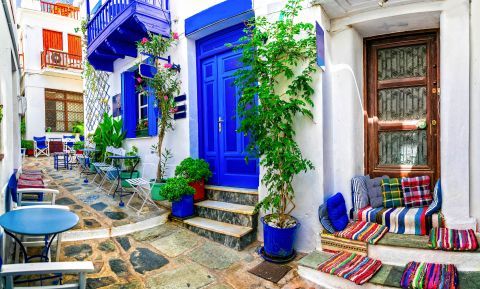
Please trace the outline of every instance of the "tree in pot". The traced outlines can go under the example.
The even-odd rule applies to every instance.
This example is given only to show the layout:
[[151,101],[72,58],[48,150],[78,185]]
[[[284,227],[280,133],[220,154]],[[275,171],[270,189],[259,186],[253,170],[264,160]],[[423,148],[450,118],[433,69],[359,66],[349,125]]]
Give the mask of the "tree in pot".
[[182,177],[168,178],[160,193],[163,198],[171,202],[172,202],[172,215],[179,218],[184,218],[192,216],[194,212],[193,196],[195,192],[193,188],[188,185],[188,181]]
[[158,162],[156,179],[157,183],[161,182],[165,169],[163,168],[162,155],[163,143],[165,135],[168,130],[173,129],[172,122],[175,114],[177,110],[174,98],[180,91],[179,69],[174,65],[167,63],[161,65],[160,61],[167,53],[178,41],[178,33],[172,33],[171,37],[167,38],[160,35],[149,34],[149,38],[144,38],[136,44],[139,52],[152,58],[157,71],[153,78],[149,78],[145,79],[146,85],[138,88],[146,87],[147,91],[154,94],[156,99],[159,110],[161,115],[158,126],[159,127],[158,134],[157,153],[160,161]]
[[176,167],[175,171],[175,175],[184,177],[188,181],[190,186],[195,189],[196,192],[194,196],[194,200],[197,201],[205,199],[205,183],[212,175],[208,163],[202,159],[194,159],[190,157],[185,159]]
[[242,37],[234,49],[242,52],[241,60],[246,68],[238,71],[235,83],[241,92],[238,108],[239,115],[242,119],[239,131],[250,135],[249,152],[259,158],[265,172],[261,181],[266,187],[269,194],[256,205],[257,210],[262,209],[267,214],[262,220],[264,228],[264,249],[266,254],[273,257],[286,259],[294,254],[293,244],[299,223],[291,214],[295,207],[295,193],[292,183],[296,175],[314,168],[313,163],[304,157],[295,139],[294,120],[301,117],[314,118],[310,110],[313,105],[312,96],[314,91],[311,86],[313,75],[316,71],[316,42],[313,25],[309,23],[293,22],[301,9],[301,0],[289,0],[281,12],[279,20],[271,23],[264,17],[257,17],[247,22],[245,30],[246,36]]

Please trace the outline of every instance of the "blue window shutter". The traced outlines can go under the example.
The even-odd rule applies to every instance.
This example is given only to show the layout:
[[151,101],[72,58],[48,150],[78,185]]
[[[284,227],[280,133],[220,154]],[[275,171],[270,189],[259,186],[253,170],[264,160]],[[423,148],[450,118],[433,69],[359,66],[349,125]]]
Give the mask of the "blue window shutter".
[[137,115],[138,107],[137,102],[138,102],[135,90],[135,85],[134,72],[126,71],[123,72],[121,77],[122,83],[121,89],[122,109],[123,129],[126,133],[126,138],[135,138],[136,136]]
[[156,100],[155,95],[153,89],[149,88],[148,89],[148,135],[151,136],[155,136],[157,135],[158,123],[157,124],[158,118],[157,119],[158,112],[158,107],[156,104]]

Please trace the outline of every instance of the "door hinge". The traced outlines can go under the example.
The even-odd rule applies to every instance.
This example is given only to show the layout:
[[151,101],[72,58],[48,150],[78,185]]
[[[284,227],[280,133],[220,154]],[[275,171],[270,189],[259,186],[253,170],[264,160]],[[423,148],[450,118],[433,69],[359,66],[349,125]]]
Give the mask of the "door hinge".
[[432,88],[432,94],[437,94],[435,95],[440,96],[440,88]]

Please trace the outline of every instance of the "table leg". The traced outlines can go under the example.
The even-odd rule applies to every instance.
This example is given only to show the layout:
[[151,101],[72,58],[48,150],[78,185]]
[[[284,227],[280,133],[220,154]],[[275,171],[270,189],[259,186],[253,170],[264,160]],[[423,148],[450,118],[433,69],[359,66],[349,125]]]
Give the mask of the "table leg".
[[5,233],[9,236],[13,238],[14,240],[19,246],[22,252],[24,260],[24,263],[26,263],[28,262],[28,258],[26,249],[19,238],[15,236],[15,234],[9,232],[8,230],[4,229]]

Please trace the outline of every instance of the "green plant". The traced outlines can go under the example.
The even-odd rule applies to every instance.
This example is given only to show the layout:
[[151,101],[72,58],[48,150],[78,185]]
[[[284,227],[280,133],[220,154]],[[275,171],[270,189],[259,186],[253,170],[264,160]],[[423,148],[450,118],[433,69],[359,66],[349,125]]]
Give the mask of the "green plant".
[[83,141],[78,141],[74,143],[74,150],[82,150],[84,148],[85,144],[85,142]]
[[171,178],[167,179],[166,184],[161,188],[160,195],[167,200],[171,202],[177,201],[181,201],[182,196],[187,195],[191,195],[195,194],[195,190],[189,186],[188,182],[185,178],[180,177]]
[[148,129],[148,120],[140,120],[138,124],[137,125],[136,129],[139,130],[143,130]]
[[52,132],[52,128],[50,127],[48,127],[44,130],[47,132]]
[[175,171],[175,175],[183,177],[187,179],[189,183],[203,180],[207,181],[212,175],[208,163],[202,159],[194,159],[190,157],[185,159],[176,167]]
[[[130,171],[132,170],[134,165],[136,162],[136,160],[130,159],[125,159],[124,164],[126,169]],[[138,149],[136,146],[132,146],[130,150],[125,154],[128,156],[137,156],[138,154]]]
[[[152,79],[145,79],[146,86],[154,93],[161,116],[159,120],[158,143],[158,148],[157,153],[160,159],[162,158],[163,141],[167,131],[174,128],[172,126],[173,117],[177,109],[174,99],[176,95],[180,92],[180,82],[177,69],[171,64],[167,63],[163,65],[160,64],[160,57],[164,57],[167,52],[175,45],[178,39],[178,34],[172,33],[171,37],[167,38],[160,35],[149,34],[149,38],[144,38],[136,44],[140,53],[147,55],[153,58],[157,72]],[[165,170],[162,166],[161,160],[157,167],[157,182],[161,181]],[[140,89],[145,86],[139,86]]]
[[82,122],[75,122],[72,128],[72,132],[75,133],[79,133],[80,135],[84,135],[84,123]]
[[33,149],[34,147],[34,142],[31,140],[26,140],[22,139],[21,142],[21,148],[29,149]]
[[300,11],[302,0],[289,0],[282,10],[280,20],[269,22],[266,17],[257,17],[247,22],[245,30],[246,36],[242,37],[234,49],[242,52],[241,60],[245,68],[238,70],[235,83],[241,94],[238,105],[239,116],[242,120],[239,130],[250,136],[248,151],[253,155],[260,158],[260,163],[264,169],[262,180],[269,193],[256,207],[270,213],[268,221],[281,228],[293,226],[289,215],[295,207],[295,193],[292,183],[295,176],[301,172],[314,169],[313,162],[304,158],[295,138],[294,122],[300,117],[314,118],[310,110],[313,105],[312,97],[314,90],[311,86],[313,76],[316,71],[316,42],[313,24],[293,21]]
[[100,156],[105,158],[106,152],[106,147],[111,146],[117,148],[121,147],[126,134],[122,130],[122,120],[116,120],[111,116],[105,113],[103,119],[103,121],[99,123],[93,135],[92,140],[95,144],[95,148],[97,149]]
[[24,137],[26,133],[26,122],[25,117],[23,117],[21,118],[20,129],[21,137]]

